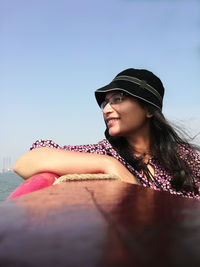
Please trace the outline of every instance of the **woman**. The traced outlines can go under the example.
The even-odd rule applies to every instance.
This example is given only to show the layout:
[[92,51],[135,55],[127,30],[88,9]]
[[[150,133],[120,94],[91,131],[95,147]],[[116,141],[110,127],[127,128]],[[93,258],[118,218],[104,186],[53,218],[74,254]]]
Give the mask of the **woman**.
[[200,157],[194,147],[180,137],[169,123],[167,122],[162,113],[162,105],[164,93],[164,88],[160,79],[151,72],[146,70],[132,69],[128,69],[121,72],[113,79],[111,83],[95,91],[95,96],[98,103],[102,110],[106,126],[105,134],[106,138],[95,145],[67,146],[61,147],[50,140],[40,140],[35,142],[31,148],[31,151],[20,157],[14,166],[14,170],[25,179],[39,172],[50,171],[62,175],[69,173],[101,173],[116,174],[124,181],[149,187],[157,190],[170,192],[170,193],[199,199],[200,169]]

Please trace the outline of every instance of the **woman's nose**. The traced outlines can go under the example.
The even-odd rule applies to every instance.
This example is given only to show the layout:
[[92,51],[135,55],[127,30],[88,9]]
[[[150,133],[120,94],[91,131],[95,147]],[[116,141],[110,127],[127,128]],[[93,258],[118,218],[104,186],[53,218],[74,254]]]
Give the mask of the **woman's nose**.
[[113,111],[111,104],[108,102],[105,106],[103,110],[104,115],[105,114]]

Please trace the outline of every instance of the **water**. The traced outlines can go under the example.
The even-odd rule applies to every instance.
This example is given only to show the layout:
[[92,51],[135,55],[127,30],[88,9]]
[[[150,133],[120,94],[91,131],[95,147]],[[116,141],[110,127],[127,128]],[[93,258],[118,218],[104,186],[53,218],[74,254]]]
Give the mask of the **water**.
[[0,200],[1,202],[5,200],[16,187],[24,181],[21,177],[14,173],[9,172],[7,173],[0,173]]

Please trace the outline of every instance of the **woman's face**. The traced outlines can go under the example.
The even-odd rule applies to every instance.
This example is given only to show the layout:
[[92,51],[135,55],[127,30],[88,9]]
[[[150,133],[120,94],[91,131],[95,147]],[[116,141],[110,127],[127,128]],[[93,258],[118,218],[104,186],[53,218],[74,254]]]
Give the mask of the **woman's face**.
[[[147,128],[147,124],[149,127],[149,118],[153,116],[148,113],[148,112],[146,107],[142,107],[138,100],[136,98],[127,96],[123,96],[122,101],[116,104],[112,104],[108,103],[103,109],[103,113],[105,121],[109,130],[109,136],[118,136],[129,137],[139,133],[145,134],[144,132]],[[114,95],[120,92],[114,91],[107,93],[105,99],[108,100]]]

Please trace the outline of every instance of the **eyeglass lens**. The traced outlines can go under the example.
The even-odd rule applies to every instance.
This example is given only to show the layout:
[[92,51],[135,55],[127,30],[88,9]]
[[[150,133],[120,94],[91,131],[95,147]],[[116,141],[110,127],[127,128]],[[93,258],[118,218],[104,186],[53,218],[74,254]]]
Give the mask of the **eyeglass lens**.
[[122,101],[123,93],[117,93],[113,95],[108,99],[105,99],[102,103],[100,107],[101,107],[102,111],[108,103],[111,105],[121,103]]

